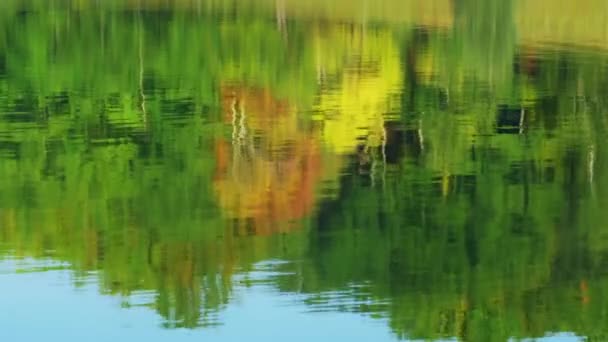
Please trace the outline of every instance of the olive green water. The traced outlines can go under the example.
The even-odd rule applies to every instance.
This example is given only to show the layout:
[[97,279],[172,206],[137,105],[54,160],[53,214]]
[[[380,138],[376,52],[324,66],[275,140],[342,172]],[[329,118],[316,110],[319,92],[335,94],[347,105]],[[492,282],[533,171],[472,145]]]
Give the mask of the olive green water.
[[593,0],[574,3],[547,0],[317,1],[266,0],[254,1],[12,1],[0,3],[0,305],[0,336],[14,341],[163,340],[260,341],[264,340],[375,341],[404,339],[478,341],[502,341],[535,338],[600,341],[608,338],[608,45],[608,2]]

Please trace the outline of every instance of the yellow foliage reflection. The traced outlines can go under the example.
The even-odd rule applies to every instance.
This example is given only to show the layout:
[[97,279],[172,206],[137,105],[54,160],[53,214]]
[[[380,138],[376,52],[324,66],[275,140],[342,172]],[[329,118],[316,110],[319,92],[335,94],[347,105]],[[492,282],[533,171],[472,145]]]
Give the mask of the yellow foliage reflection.
[[[392,95],[398,94],[402,87],[402,70],[399,58],[399,49],[392,32],[388,30],[369,30],[361,26],[337,26],[318,33],[316,39],[317,59],[320,81],[323,88],[315,109],[318,114],[315,119],[323,122],[323,141],[333,151],[340,154],[351,153],[363,142],[369,147],[378,147],[385,141],[384,122],[388,114],[398,112],[399,104]],[[332,84],[331,78],[338,78],[337,84]]]

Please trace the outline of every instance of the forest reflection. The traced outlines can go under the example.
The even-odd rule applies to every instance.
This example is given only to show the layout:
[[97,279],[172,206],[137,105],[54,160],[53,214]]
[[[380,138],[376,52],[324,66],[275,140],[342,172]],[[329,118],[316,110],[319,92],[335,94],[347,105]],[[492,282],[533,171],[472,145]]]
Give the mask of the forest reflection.
[[78,281],[94,271],[103,293],[128,298],[142,292],[155,293],[148,306],[162,315],[166,328],[220,325],[217,314],[231,304],[235,275],[245,275],[263,261],[282,260],[267,266],[277,273],[262,281],[281,293],[301,293],[311,311],[345,311],[387,320],[396,337],[434,339],[454,337],[464,341],[501,341],[567,331],[596,340],[606,335],[608,236],[604,217],[608,187],[608,152],[605,148],[608,80],[608,38],[603,19],[608,13],[604,1],[585,0],[577,10],[544,1],[535,2],[487,0],[421,1],[340,2],[252,1],[191,1],[111,2],[68,1],[60,4],[35,0],[3,2],[0,23],[0,256],[5,259],[46,258],[68,263]]

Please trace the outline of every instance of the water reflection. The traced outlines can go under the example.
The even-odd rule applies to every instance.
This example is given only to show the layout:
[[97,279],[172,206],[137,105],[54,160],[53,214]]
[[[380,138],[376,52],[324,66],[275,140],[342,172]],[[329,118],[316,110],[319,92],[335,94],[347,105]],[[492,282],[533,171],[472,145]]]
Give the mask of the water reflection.
[[[380,321],[398,338],[500,341],[566,332],[599,340],[606,334],[606,238],[604,218],[606,183],[606,98],[605,5],[595,0],[584,1],[579,11],[540,1],[532,6],[518,1],[419,1],[303,4],[287,0],[262,2],[185,1],[116,3],[8,1],[0,12],[0,251],[4,263],[23,262],[25,266],[0,271],[0,275],[18,280],[21,272],[45,285],[46,274],[68,269],[75,289],[95,283],[102,294],[120,297],[123,308],[148,308],[160,314],[163,328],[209,328],[225,323],[221,315],[263,287],[279,298],[290,296],[293,306],[305,305],[309,317],[338,312]],[[558,28],[567,23],[571,30],[547,30],[543,16]]]
[[321,178],[322,160],[318,143],[310,130],[300,127],[297,113],[294,108],[273,98],[271,94],[265,91],[236,87],[224,87],[222,109],[232,129],[230,143],[223,138],[217,143],[215,157],[217,170],[214,182],[218,196],[219,206],[227,217],[236,219],[235,232],[258,235],[288,231],[294,226],[294,221],[302,219],[311,214],[314,207],[315,189]]

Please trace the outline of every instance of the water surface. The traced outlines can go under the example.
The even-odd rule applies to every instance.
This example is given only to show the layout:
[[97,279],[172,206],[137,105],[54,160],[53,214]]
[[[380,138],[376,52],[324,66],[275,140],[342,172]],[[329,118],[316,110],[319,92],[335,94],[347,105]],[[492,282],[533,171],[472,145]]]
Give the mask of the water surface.
[[605,340],[608,328],[608,151],[603,143],[608,136],[608,2],[595,0],[577,2],[508,0],[302,1],[283,0],[65,1],[10,0],[0,3],[0,304],[0,337],[15,340],[201,340],[388,341],[395,340],[488,341],[540,340],[555,341]]

